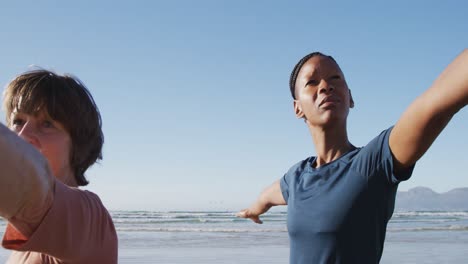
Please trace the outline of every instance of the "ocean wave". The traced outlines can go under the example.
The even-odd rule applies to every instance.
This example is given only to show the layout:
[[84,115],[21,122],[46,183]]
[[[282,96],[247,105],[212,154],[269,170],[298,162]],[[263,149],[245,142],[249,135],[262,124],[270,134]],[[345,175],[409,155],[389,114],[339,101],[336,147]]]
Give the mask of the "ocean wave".
[[[225,223],[245,221],[245,219],[236,217],[236,213],[232,212],[152,212],[138,211],[134,212],[120,211],[118,212],[112,212],[112,217],[115,223]],[[285,222],[286,218],[286,214],[265,214],[262,218],[267,221],[272,222]]]
[[401,227],[395,228],[390,228],[392,227],[387,228],[387,231],[392,232],[409,232],[428,231],[468,231],[468,226],[450,225],[452,226],[446,226],[426,227],[411,227],[405,228]]
[[398,218],[399,217],[416,217],[420,216],[427,217],[468,217],[468,212],[466,211],[455,211],[451,212],[445,211],[409,211],[407,212],[395,212],[393,216],[394,217]]
[[219,224],[226,223],[238,222],[242,220],[234,219],[208,219],[202,218],[180,219],[147,219],[149,218],[135,219],[130,218],[128,219],[123,219],[115,218],[113,219],[114,223],[120,223],[124,224],[127,223],[132,224],[130,223],[141,224],[163,224],[168,223],[179,224],[188,223],[186,224],[201,223],[221,223]]
[[182,227],[176,227],[172,228],[162,227],[116,227],[116,230],[120,232],[185,232],[208,233],[258,233],[281,232],[287,232],[287,228],[269,229],[259,229],[237,228],[204,228]]
[[[112,216],[115,224],[118,230],[128,231],[169,232],[268,232],[267,228],[283,228],[273,230],[286,230],[287,212],[270,212],[262,216],[262,220],[265,222],[264,229],[257,229],[249,227],[250,220],[236,217],[236,212],[184,211],[163,212],[149,211],[112,211]],[[388,226],[388,232],[394,232],[435,231],[445,230],[458,231],[468,231],[468,211],[451,212],[437,211],[415,211],[401,212],[395,212]]]

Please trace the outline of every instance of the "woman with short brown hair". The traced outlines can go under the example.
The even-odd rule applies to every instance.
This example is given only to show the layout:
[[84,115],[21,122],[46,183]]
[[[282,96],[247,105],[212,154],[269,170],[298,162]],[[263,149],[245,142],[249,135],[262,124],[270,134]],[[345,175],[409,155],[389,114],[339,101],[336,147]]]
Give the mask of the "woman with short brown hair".
[[111,217],[97,195],[88,191],[81,190],[77,187],[89,184],[84,175],[87,169],[102,157],[103,136],[99,111],[91,95],[84,85],[75,77],[57,74],[46,70],[38,70],[22,74],[15,78],[7,87],[4,94],[4,107],[6,111],[7,128],[0,124],[0,166],[2,170],[0,177],[0,215],[9,221],[2,243],[5,248],[14,250],[8,263],[117,263],[117,236]]

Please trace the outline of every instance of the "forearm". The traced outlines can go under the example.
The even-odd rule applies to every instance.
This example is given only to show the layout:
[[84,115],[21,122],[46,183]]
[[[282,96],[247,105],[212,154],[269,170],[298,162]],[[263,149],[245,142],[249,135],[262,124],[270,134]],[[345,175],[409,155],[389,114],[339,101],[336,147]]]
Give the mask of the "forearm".
[[271,185],[262,191],[258,198],[257,199],[251,207],[251,209],[261,214],[267,211],[273,206],[282,205],[286,205],[286,203],[281,192],[280,183],[278,180]]
[[274,204],[267,202],[262,196],[262,194],[261,194],[250,207],[250,211],[256,215],[260,215],[268,211]]
[[454,114],[459,110],[467,105],[468,105],[468,49],[466,49],[455,58],[439,76],[427,92],[439,107],[439,112],[448,112],[447,115]]
[[0,216],[9,219],[13,218],[18,219],[24,219],[26,224],[18,228],[27,236],[32,230],[34,223],[28,223],[28,220],[40,218],[42,212],[35,212],[35,207],[51,201],[51,190],[53,186],[53,179],[50,173],[47,161],[37,150],[19,137],[2,124],[0,124],[0,166],[1,170],[0,175]]

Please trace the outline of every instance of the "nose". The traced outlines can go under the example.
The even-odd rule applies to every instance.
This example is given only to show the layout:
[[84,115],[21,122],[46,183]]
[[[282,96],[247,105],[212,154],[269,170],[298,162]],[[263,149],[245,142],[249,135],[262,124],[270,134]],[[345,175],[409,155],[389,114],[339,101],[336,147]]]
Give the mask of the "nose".
[[335,88],[331,85],[326,82],[328,81],[322,80],[321,81],[319,84],[319,93],[328,93],[333,91],[334,89]]
[[40,149],[40,142],[38,138],[37,131],[33,123],[29,121],[25,123],[24,124],[21,129],[18,133],[18,136],[38,149]]

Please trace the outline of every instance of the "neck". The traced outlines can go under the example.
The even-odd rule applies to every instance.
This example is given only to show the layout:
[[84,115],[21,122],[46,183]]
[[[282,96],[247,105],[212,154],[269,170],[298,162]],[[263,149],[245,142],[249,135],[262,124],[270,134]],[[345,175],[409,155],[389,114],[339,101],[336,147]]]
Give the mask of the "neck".
[[314,126],[307,122],[315,147],[317,158],[315,164],[313,164],[313,167],[317,168],[324,165],[337,159],[352,149],[353,145],[349,142],[347,134],[346,123],[338,124],[326,127],[320,126]]
[[68,186],[73,187],[78,187],[78,185],[75,178],[73,173],[70,171],[68,172],[59,174],[61,175],[56,177],[56,178],[63,183]]

